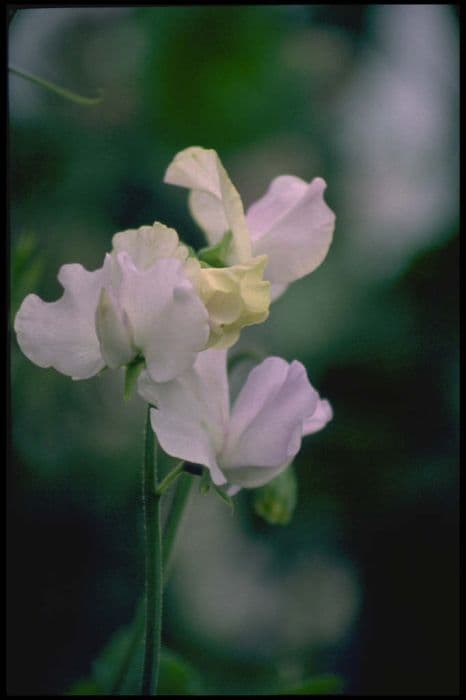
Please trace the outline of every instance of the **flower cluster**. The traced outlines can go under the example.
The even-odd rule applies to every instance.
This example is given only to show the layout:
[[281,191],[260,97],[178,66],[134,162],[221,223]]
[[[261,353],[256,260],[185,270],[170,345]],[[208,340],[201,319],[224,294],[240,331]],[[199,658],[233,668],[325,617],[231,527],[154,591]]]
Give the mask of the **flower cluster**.
[[176,231],[159,222],[114,234],[111,249],[100,268],[90,272],[78,264],[62,265],[57,278],[65,291],[58,301],[46,303],[33,293],[25,298],[14,320],[17,339],[22,352],[39,367],[51,367],[75,379],[86,379],[106,368],[139,367],[138,393],[152,405],[151,422],[162,448],[170,455],[205,466],[216,486],[254,487],[263,485],[285,469],[299,450],[303,436],[321,429],[332,416],[330,405],[312,387],[301,364],[270,357],[253,369],[231,410],[226,365],[227,349],[237,342],[243,327],[267,320],[270,303],[283,293],[290,283],[312,272],[324,260],[332,239],[335,217],[323,199],[326,183],[318,177],[309,184],[297,177],[285,175],[274,179],[265,195],[244,212],[243,203],[215,151],[194,146],[178,153],[166,171],[164,182],[189,188],[189,208],[194,219],[204,231],[209,245],[196,254],[181,242]]

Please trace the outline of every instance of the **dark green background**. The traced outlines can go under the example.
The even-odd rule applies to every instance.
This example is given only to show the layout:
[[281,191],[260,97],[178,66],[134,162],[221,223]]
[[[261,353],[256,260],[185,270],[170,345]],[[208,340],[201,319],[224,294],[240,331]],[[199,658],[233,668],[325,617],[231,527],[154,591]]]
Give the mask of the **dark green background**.
[[[458,157],[458,20],[455,6],[298,6],[19,9],[9,28],[9,61],[86,96],[104,88],[104,100],[97,106],[78,106],[10,74],[9,163],[11,319],[26,293],[35,292],[50,302],[61,294],[56,275],[61,264],[78,261],[91,270],[99,266],[115,232],[159,220],[176,228],[186,242],[199,247],[204,240],[188,216],[185,192],[161,183],[165,169],[175,152],[193,144],[217,149],[246,206],[263,194],[272,178],[284,173],[327,179],[327,200],[338,218],[328,259],[311,277],[295,283],[273,308],[267,324],[243,332],[240,347],[304,362],[313,385],[332,402],[335,418],[324,431],[306,439],[297,461],[299,504],[290,526],[267,526],[253,513],[250,494],[240,493],[233,520],[211,494],[193,501],[165,611],[164,642],[197,668],[207,693],[260,692],[272,678],[283,685],[328,672],[341,675],[346,693],[454,694],[458,687]],[[21,353],[11,333],[11,448],[8,469],[8,680],[10,694],[61,694],[90,672],[92,661],[120,625],[129,623],[142,588],[143,553],[139,478],[144,408],[138,397],[123,402],[122,376],[113,372],[82,383],[32,365]],[[232,630],[221,628],[222,606],[233,621],[250,604],[252,619]],[[215,595],[201,595],[206,580],[218,582]]]

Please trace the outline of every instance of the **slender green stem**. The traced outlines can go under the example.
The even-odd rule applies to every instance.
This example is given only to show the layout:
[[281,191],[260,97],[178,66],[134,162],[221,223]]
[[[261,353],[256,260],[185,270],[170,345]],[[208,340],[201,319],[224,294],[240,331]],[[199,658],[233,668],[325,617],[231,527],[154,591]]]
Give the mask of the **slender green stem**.
[[99,92],[99,96],[92,98],[86,97],[73,92],[56,84],[17,67],[9,66],[9,71],[15,75],[23,78],[52,92],[64,98],[79,104],[88,105],[98,104],[103,98],[101,89]]
[[[177,483],[170,510],[166,521],[163,542],[163,581],[165,585],[170,572],[174,547],[182,517],[185,510],[194,480],[191,475],[183,472]],[[121,690],[133,658],[142,639],[144,630],[144,601],[141,601],[138,605],[132,627],[131,637],[121,663],[117,671],[111,691],[111,695],[117,695]]]
[[148,406],[147,412],[143,474],[143,497],[146,555],[146,599],[145,642],[142,687],[141,695],[148,695],[157,694],[157,685],[160,661],[162,613],[163,580],[162,557],[162,547],[160,505],[161,496],[156,492],[157,478],[156,444],[150,421],[150,407]]

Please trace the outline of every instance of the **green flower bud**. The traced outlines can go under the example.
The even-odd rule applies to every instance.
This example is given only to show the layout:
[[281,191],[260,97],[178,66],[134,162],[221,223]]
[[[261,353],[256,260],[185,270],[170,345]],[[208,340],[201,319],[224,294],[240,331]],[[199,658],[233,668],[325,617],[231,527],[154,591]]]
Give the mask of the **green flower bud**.
[[297,500],[297,484],[295,472],[292,464],[271,481],[265,485],[255,490],[254,495],[254,511],[270,524],[274,524],[285,525],[289,523],[293,514]]

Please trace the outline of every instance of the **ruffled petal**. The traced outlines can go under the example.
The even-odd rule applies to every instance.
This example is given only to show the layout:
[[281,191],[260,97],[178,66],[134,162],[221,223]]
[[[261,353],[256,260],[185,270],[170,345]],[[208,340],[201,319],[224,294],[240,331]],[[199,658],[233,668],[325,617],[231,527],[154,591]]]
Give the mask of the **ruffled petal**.
[[270,302],[270,283],[263,279],[264,270],[267,260],[266,255],[251,260],[248,264],[236,265],[225,268],[204,268],[199,271],[199,293],[209,313],[211,332],[209,340],[209,347],[214,347],[218,349],[226,349],[236,342],[243,327],[263,322],[268,317]]
[[191,190],[189,205],[193,217],[206,234],[210,245],[217,244],[229,229],[232,233],[231,253],[228,260],[229,264],[246,262],[252,257],[251,243],[240,196],[228,176],[215,150],[198,147],[190,147],[178,153],[168,167],[163,182],[185,187]]
[[230,483],[250,487],[264,484],[286,467],[300,449],[304,418],[314,413],[318,400],[318,395],[309,382],[304,366],[296,360],[290,364],[278,357],[270,357],[252,370],[236,401],[232,412],[227,440],[219,460],[222,468]]
[[229,415],[229,394],[226,367],[226,352],[212,350],[208,350],[199,354],[193,367],[175,380],[161,384],[154,383],[146,371],[142,372],[138,381],[138,391],[143,398],[157,408],[151,411],[151,421],[153,429],[164,451],[172,456],[208,467],[214,482],[219,485],[227,482],[219,467],[216,456],[222,447]]
[[188,255],[188,248],[184,245],[180,244],[177,231],[156,221],[152,226],[142,226],[137,229],[131,229],[115,234],[112,239],[114,257],[121,252],[127,252],[138,269],[144,270],[152,266],[156,260],[163,258],[175,258],[184,261]]
[[134,346],[145,358],[147,368],[154,381],[163,382],[171,380],[192,366],[196,358],[197,353],[204,349],[209,335],[208,314],[191,283],[184,274],[182,261],[174,259],[159,259],[149,268],[142,271],[137,269],[127,252],[122,252],[117,255],[122,274],[118,296],[121,307],[126,313],[132,329]]
[[303,436],[308,435],[316,432],[324,428],[329,421],[333,419],[333,412],[330,404],[327,400],[319,398],[316,408],[312,415],[307,417],[304,421],[303,428]]
[[335,222],[335,215],[322,198],[327,185],[322,178],[316,178],[309,184],[294,176],[281,176],[274,179],[265,195],[249,208],[246,217],[251,236],[254,255],[265,254],[269,256],[265,277],[273,283],[285,285],[310,273],[322,263],[326,256],[332,240]]
[[45,302],[34,294],[28,295],[24,300],[16,316],[14,326],[20,348],[25,355],[38,366],[45,368],[52,367],[58,371],[75,379],[86,379],[98,373],[105,365],[95,327],[95,315],[101,289],[108,281],[109,272],[107,266],[94,271],[88,271],[79,264],[69,264],[61,267],[57,278],[64,289],[63,297],[54,302]]

